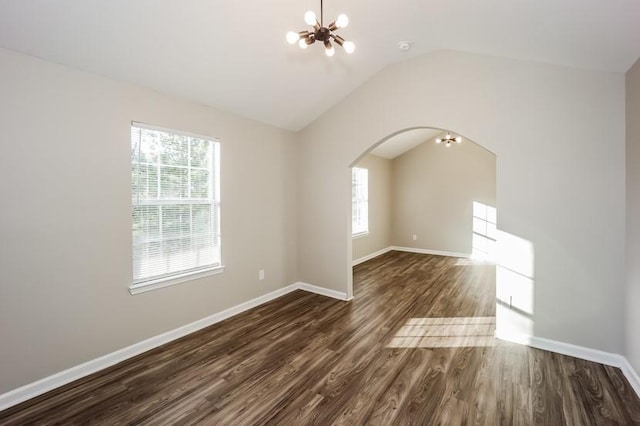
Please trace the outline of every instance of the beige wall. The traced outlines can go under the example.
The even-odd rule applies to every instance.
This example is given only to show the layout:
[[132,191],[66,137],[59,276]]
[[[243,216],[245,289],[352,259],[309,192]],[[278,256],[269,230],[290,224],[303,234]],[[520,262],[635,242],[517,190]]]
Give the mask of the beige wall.
[[[437,146],[432,139],[393,159],[392,166],[393,195],[392,200],[392,241],[394,246],[449,252],[463,254],[471,254],[472,244],[472,207],[474,201],[495,207],[496,203],[496,163],[494,155],[480,146],[468,140],[448,148],[442,144]],[[415,234],[417,239],[413,240]]]
[[626,181],[627,221],[627,300],[626,347],[625,354],[636,371],[640,371],[640,311],[638,307],[640,303],[640,60],[626,73]]
[[[432,53],[385,69],[298,135],[145,89],[84,73],[0,49],[0,197],[0,358],[5,366],[0,377],[1,393],[177,327],[299,280],[341,291],[350,291],[351,267],[350,165],[378,142],[397,131],[419,125],[454,129],[497,154],[497,198],[501,229],[531,242],[535,249],[534,335],[618,353],[623,349],[625,206],[624,112],[625,86],[622,74],[595,72],[453,52]],[[224,274],[135,296],[127,292],[131,277],[129,126],[132,120],[221,138],[222,146],[222,226]],[[626,353],[638,369],[640,352],[634,332],[638,319],[630,308]],[[637,66],[627,77],[628,114],[637,115]],[[629,162],[637,161],[632,141],[638,133],[632,119],[627,119]],[[629,261],[629,301],[638,300],[635,269]],[[267,280],[258,282],[257,269],[265,269]],[[631,200],[635,187],[631,184],[627,195]],[[629,170],[628,181],[639,179]]]
[[[533,335],[617,353],[621,353],[624,339],[623,330],[625,201],[624,178],[624,75],[575,69],[544,64],[453,52],[436,52],[386,68],[305,129],[300,135],[299,211],[299,273],[302,281],[340,291],[350,291],[351,270],[350,205],[350,165],[375,144],[399,130],[420,126],[454,129],[497,155],[497,207],[501,230],[533,243],[534,252],[533,331]],[[572,300],[571,309],[566,309],[566,300]]]
[[369,154],[358,163],[357,166],[368,169],[368,176],[369,180],[368,185],[369,192],[368,196],[369,206],[369,234],[357,237],[353,239],[352,256],[354,261],[388,247],[391,245],[391,161],[371,154]]
[[[297,281],[296,261],[296,135],[209,108],[131,85],[121,83],[0,49],[0,196],[2,200],[0,218],[0,394],[49,375],[186,324]],[[223,274],[134,296],[127,291],[131,281],[130,156],[130,124],[132,120],[221,138],[222,228],[223,260],[227,268]],[[258,269],[266,270],[266,280],[258,282]]]

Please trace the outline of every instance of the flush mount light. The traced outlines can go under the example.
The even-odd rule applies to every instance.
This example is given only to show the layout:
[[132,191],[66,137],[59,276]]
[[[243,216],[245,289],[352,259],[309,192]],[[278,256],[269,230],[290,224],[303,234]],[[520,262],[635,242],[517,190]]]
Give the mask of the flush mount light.
[[333,32],[348,25],[349,19],[346,14],[340,14],[335,21],[326,27],[324,26],[323,15],[323,0],[321,0],[321,13],[319,23],[314,12],[310,10],[305,13],[304,18],[305,23],[313,28],[312,29],[298,32],[290,31],[287,33],[286,38],[289,44],[294,44],[297,42],[301,49],[305,49],[310,45],[318,41],[324,45],[325,49],[325,54],[330,57],[335,54],[335,49],[330,41],[332,40],[344,49],[346,53],[350,54],[354,52],[355,48],[355,43],[346,40]]
[[442,138],[437,138],[435,141],[436,144],[446,143],[446,147],[450,147],[452,142],[454,142],[460,144],[462,140],[463,139],[459,136],[451,136],[450,132],[447,132],[446,136]]

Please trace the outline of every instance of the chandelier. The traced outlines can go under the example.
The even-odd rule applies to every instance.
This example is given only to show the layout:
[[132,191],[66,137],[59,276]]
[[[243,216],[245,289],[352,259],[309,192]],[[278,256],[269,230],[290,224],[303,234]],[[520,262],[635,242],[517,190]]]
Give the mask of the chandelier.
[[345,28],[349,22],[349,17],[345,14],[340,14],[334,22],[325,27],[323,19],[323,0],[321,0],[321,10],[320,19],[319,23],[314,12],[310,10],[305,13],[304,18],[305,24],[312,26],[311,30],[300,31],[300,32],[289,31],[286,36],[287,41],[291,44],[298,42],[300,48],[305,49],[310,45],[317,41],[323,43],[325,50],[325,54],[330,57],[335,54],[335,50],[331,42],[331,40],[343,48],[349,54],[353,53],[355,49],[355,44],[334,33],[337,29]]
[[455,142],[459,144],[461,143],[462,139],[460,136],[453,137],[448,131],[446,135],[442,138],[438,138],[435,140],[436,144],[446,143],[446,147],[450,147],[452,142]]

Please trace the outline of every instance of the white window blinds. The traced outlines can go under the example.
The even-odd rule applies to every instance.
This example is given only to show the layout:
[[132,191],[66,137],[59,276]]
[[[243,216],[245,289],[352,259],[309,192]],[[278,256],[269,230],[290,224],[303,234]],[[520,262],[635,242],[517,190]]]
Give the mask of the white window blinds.
[[369,232],[368,225],[368,169],[355,167],[352,170],[352,235],[363,234]]
[[198,272],[220,266],[221,260],[219,225],[219,143],[214,139],[150,126],[138,123],[131,123],[131,175],[133,256],[133,285],[143,285],[161,280]]

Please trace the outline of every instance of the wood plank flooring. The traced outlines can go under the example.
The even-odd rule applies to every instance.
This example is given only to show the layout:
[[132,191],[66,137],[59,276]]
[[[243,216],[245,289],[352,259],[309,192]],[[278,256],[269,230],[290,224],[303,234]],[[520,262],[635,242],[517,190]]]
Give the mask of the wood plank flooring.
[[163,425],[172,424],[253,425],[610,425],[640,424],[640,401],[619,369],[513,344],[501,342],[492,337],[495,324],[495,268],[453,258],[397,252],[391,252],[354,268],[355,300],[345,303],[300,290],[0,413],[1,425],[48,424],[109,424]]

